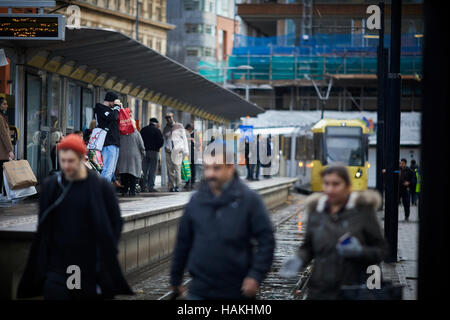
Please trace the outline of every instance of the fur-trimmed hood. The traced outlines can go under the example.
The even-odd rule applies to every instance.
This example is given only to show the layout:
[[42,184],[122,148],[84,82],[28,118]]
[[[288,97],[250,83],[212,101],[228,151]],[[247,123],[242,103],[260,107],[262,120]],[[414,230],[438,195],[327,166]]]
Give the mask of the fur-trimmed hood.
[[[369,190],[358,192],[355,191],[350,194],[350,197],[346,205],[346,209],[351,209],[355,208],[360,209],[364,209],[377,210],[381,205],[381,197],[377,191]],[[305,200],[304,208],[307,213],[316,212],[323,212],[328,197],[322,193],[314,193]]]

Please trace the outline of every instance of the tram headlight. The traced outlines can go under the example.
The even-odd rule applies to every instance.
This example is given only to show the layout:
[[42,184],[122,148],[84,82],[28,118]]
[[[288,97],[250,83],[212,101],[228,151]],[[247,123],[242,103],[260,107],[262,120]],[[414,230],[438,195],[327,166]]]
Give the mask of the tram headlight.
[[362,174],[362,173],[361,169],[357,169],[359,170],[355,173],[355,178],[361,178]]

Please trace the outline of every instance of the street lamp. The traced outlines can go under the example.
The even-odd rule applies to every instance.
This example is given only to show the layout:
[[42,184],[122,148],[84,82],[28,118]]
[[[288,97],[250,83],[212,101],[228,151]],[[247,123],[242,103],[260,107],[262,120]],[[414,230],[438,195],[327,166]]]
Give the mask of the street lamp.
[[239,65],[241,66],[233,67],[219,67],[201,66],[200,65],[199,70],[223,70],[223,87],[226,88],[226,74],[228,74],[224,71],[233,70],[251,70],[255,69],[251,66],[247,65]]

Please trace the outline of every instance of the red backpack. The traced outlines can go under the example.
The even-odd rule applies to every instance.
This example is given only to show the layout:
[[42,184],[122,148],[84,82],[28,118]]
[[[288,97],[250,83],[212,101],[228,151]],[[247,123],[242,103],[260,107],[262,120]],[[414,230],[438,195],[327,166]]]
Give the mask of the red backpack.
[[131,119],[130,113],[130,109],[128,108],[121,108],[119,112],[118,121],[119,130],[121,135],[128,135],[134,132],[134,128]]

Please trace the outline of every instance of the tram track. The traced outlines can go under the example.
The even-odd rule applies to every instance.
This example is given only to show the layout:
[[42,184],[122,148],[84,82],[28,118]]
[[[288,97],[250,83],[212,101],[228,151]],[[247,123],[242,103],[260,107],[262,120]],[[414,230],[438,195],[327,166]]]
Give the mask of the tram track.
[[[291,196],[291,200],[284,205],[275,209],[271,213],[271,217],[274,228],[274,233],[276,241],[276,245],[273,264],[271,270],[267,275],[265,280],[262,284],[257,299],[265,300],[269,299],[282,300],[302,299],[305,286],[309,277],[310,271],[310,267],[306,268],[304,272],[299,272],[298,277],[291,279],[283,279],[278,276],[278,271],[286,257],[293,255],[301,244],[304,230],[304,221],[300,207],[303,196],[296,194]],[[182,299],[186,296],[176,297],[169,287],[170,275],[169,277],[170,261],[167,261],[165,266],[160,268],[164,270],[157,277],[153,276],[146,279],[134,287],[138,294],[132,299],[145,300],[161,300]],[[183,286],[188,286],[192,279],[188,278],[183,282]],[[184,277],[189,277],[187,271]]]

